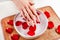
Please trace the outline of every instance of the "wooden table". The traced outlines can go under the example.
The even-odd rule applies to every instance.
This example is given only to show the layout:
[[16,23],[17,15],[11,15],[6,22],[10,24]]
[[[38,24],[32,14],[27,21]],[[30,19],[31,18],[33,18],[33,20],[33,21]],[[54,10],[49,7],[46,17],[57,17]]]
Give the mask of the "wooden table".
[[[56,33],[55,29],[59,26],[57,25],[60,25],[60,19],[56,14],[53,9],[49,6],[45,6],[47,7],[38,8],[39,11],[44,11],[42,12],[48,11],[50,14],[50,18],[49,16],[48,20],[53,22],[54,24],[54,28],[50,29],[47,29],[42,35],[35,39],[31,39],[34,40],[58,40],[55,38],[59,38],[60,36],[60,34]],[[9,34],[4,30],[8,27],[15,28],[12,26],[7,24],[7,21],[12,19],[13,21],[14,16],[15,15],[11,16],[10,16],[3,19],[2,20],[1,22],[3,31],[4,33],[5,40],[11,40],[10,35],[14,34],[18,34],[14,28],[14,30],[12,34]],[[19,40],[28,40],[22,37],[20,37]]]

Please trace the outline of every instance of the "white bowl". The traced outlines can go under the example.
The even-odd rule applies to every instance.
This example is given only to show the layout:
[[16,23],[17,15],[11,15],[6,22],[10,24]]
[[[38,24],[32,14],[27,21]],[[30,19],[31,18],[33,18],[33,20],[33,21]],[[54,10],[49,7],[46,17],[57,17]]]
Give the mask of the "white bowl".
[[[14,27],[19,34],[20,35],[25,38],[28,39],[33,39],[41,35],[46,31],[48,24],[48,20],[44,13],[42,12],[40,12],[40,17],[39,15],[40,20],[40,24],[38,25],[37,26],[37,31],[34,32],[37,33],[33,36],[28,36],[22,32],[22,31],[21,27],[17,27],[15,24],[16,21],[21,20],[20,15],[20,14],[15,15],[14,20]],[[28,30],[27,28],[24,32]],[[23,21],[23,20],[22,19],[22,21]],[[40,26],[39,27],[39,25],[40,25]]]

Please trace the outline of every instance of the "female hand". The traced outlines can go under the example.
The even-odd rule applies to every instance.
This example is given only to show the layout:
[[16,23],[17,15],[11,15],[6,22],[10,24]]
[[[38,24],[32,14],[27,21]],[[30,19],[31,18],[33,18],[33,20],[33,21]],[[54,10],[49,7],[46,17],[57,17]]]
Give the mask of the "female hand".
[[27,23],[30,25],[34,25],[36,22],[37,19],[39,22],[39,19],[35,9],[32,5],[33,5],[33,2],[30,0],[12,0],[15,4],[23,17],[25,18]]

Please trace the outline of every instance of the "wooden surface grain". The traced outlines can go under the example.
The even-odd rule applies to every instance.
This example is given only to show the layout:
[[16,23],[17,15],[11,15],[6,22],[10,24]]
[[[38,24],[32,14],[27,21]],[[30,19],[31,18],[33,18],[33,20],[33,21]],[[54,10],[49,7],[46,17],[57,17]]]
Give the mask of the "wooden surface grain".
[[[38,8],[39,11],[44,11],[42,12],[48,11],[50,14],[50,18],[48,18],[48,21],[52,21],[54,24],[54,28],[52,29],[48,29],[41,35],[37,38],[35,39],[31,39],[34,40],[57,40],[57,38],[60,38],[60,34],[56,33],[55,29],[59,26],[57,25],[60,25],[60,19],[56,14],[53,9],[49,6],[45,6],[47,7]],[[12,19],[13,21],[14,15],[7,17],[2,19],[1,24],[2,24],[2,28],[4,33],[5,40],[11,40],[10,36],[13,34],[18,34],[14,28],[13,26],[7,24],[8,21]],[[10,27],[14,29],[13,33],[11,34],[6,33],[5,29],[8,27]],[[20,37],[19,40],[28,40],[22,37]]]

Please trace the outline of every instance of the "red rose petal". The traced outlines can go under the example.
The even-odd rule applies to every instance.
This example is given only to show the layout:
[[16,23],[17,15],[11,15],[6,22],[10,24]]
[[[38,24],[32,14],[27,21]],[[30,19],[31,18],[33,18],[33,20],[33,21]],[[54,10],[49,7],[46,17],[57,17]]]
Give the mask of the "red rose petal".
[[13,34],[11,37],[12,40],[19,40],[19,35],[17,34]]
[[13,26],[13,20],[10,20],[7,22],[8,24]]
[[11,28],[7,28],[6,31],[7,33],[11,34],[13,31],[13,29]]
[[48,24],[48,29],[52,29],[54,27],[54,23],[51,21],[49,21]]
[[32,26],[30,26],[29,29],[31,31],[35,31],[36,29],[36,25]]
[[26,22],[23,22],[22,25],[23,29],[27,29],[28,25]]
[[44,13],[48,19],[50,16],[49,12],[45,11]]
[[17,21],[16,24],[16,26],[19,26],[23,23],[21,21]]
[[40,15],[40,11],[37,10],[37,14]]
[[60,24],[56,30],[57,33],[60,34]]
[[28,31],[28,33],[27,34],[31,36],[35,35],[35,32],[33,31]]

